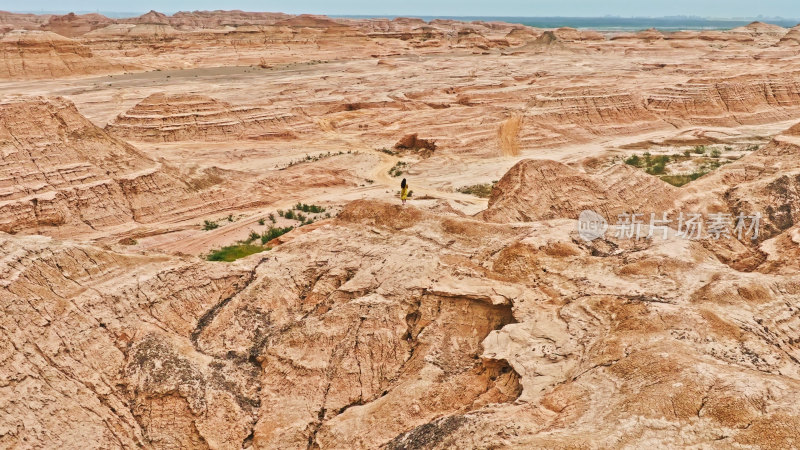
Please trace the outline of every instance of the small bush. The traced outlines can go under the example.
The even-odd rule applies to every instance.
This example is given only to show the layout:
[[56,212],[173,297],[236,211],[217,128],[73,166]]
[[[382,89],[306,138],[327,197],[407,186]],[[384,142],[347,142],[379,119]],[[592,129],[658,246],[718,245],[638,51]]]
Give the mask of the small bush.
[[219,227],[219,223],[212,221],[206,220],[204,221],[203,230],[207,231],[215,229]]
[[284,218],[292,220],[296,218],[295,214],[293,210],[289,210],[285,212],[283,216]]
[[233,216],[234,215],[230,214],[229,215],[227,218],[227,219],[229,222],[233,222],[234,221]]
[[721,154],[721,152],[720,150],[716,148],[711,151],[710,156],[713,158],[719,158]]
[[305,215],[301,213],[297,213],[295,216],[296,220],[300,221],[301,223],[306,221],[306,217]]
[[688,149],[684,151],[683,154],[687,158],[691,156],[691,150]]
[[705,145],[698,145],[693,148],[692,152],[696,154],[705,154],[706,150],[706,149]]
[[265,221],[262,217],[261,220],[260,218],[258,222],[260,226],[261,224],[262,226],[265,225]]
[[[271,212],[268,216],[268,217],[273,224],[276,223],[276,218],[274,214],[272,213]],[[263,226],[263,223],[262,224]]]

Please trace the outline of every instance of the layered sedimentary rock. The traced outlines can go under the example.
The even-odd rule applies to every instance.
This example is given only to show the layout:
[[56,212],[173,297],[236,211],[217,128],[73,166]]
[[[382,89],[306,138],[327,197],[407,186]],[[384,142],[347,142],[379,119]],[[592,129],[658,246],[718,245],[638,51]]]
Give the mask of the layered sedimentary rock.
[[793,78],[785,77],[740,77],[721,81],[711,80],[696,80],[647,95],[645,99],[646,109],[668,119],[672,122],[711,125],[734,126],[738,124],[756,124],[790,119],[800,106],[800,85]]
[[48,31],[12,31],[0,37],[0,78],[7,79],[59,77],[100,73],[110,73],[122,71],[124,66],[107,60],[94,54],[92,50],[79,42]]
[[203,95],[187,94],[177,94],[171,95],[160,93],[149,96],[128,111],[120,115],[105,128],[112,134],[125,139],[142,141],[161,142],[184,140],[206,140],[253,139],[275,137],[290,137],[289,127],[298,122],[295,116],[289,113],[274,113],[264,108],[232,105]]
[[63,99],[34,98],[22,101],[0,103],[0,147],[3,157],[0,172],[0,230],[8,232],[43,227],[67,225],[94,228],[121,224],[133,220],[145,222],[177,212],[181,204],[185,206],[191,193],[188,186],[164,172],[159,164],[146,157],[129,145],[110,136],[79,114],[73,104]]
[[[353,19],[226,12],[180,13],[170,16],[153,12],[86,33],[76,40],[109,61],[127,61],[163,71],[40,82],[23,79],[0,86],[5,100],[21,93],[59,92],[75,102],[29,98],[0,104],[0,448],[677,448],[694,447],[793,448],[800,442],[800,334],[798,273],[800,262],[800,128],[774,135],[799,113],[795,56],[790,48],[770,48],[781,30],[756,23],[734,32],[637,33],[606,40],[575,30],[533,32],[505,23],[411,19]],[[764,213],[758,239],[615,239],[613,230],[589,243],[577,233],[575,218],[588,208],[616,223],[618,212],[670,213],[674,235],[677,212]],[[678,189],[621,161],[633,150],[676,156],[680,164],[732,162]],[[305,224],[265,244],[272,248],[231,263],[205,261],[206,252],[279,227],[300,225],[285,214],[299,202],[327,208]],[[403,207],[397,197],[400,170],[415,192]],[[704,142],[722,153],[682,158],[686,149]],[[466,193],[494,185],[489,201]],[[96,128],[122,113],[107,131]],[[135,148],[115,136],[138,141]]]
[[536,134],[523,135],[523,139],[548,141],[552,132],[557,130],[560,139],[584,140],[597,135],[629,133],[634,130],[641,131],[665,126],[663,121],[647,109],[639,97],[628,93],[617,93],[582,87],[575,87],[551,94],[538,94],[526,104],[526,121],[537,126],[527,128],[527,132]]

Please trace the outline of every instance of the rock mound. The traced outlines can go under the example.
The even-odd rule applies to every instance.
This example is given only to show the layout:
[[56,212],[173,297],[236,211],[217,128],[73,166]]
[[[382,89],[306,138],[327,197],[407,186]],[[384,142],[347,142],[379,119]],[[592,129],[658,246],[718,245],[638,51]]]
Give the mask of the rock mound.
[[799,25],[792,28],[780,39],[776,45],[781,46],[795,46],[800,45],[800,25]]
[[42,29],[54,32],[60,35],[68,37],[75,37],[83,35],[93,30],[111,25],[116,21],[99,14],[88,14],[78,15],[70,13],[62,16],[54,16],[49,19],[47,23],[42,26]]
[[777,25],[755,21],[745,26],[732,29],[727,33],[748,35],[754,38],[759,39],[765,38],[772,39],[778,39],[784,36],[788,31],[787,29]]
[[563,218],[576,219],[583,210],[592,210],[611,220],[623,212],[659,213],[671,210],[678,194],[677,189],[655,177],[626,165],[615,165],[592,174],[584,173],[556,161],[527,159],[519,162],[508,171],[494,187],[486,210],[481,213],[481,217],[492,222],[525,222]]
[[165,142],[185,140],[214,140],[262,138],[288,136],[288,126],[294,121],[294,115],[287,113],[280,115],[259,107],[237,106],[202,95],[190,94],[172,94],[159,93],[150,95],[128,111],[120,115],[105,128],[114,135],[127,139],[152,142]]
[[397,142],[394,146],[395,149],[400,150],[410,150],[419,153],[421,156],[426,158],[431,156],[437,147],[435,141],[428,139],[419,138],[417,133],[416,133],[406,135]]

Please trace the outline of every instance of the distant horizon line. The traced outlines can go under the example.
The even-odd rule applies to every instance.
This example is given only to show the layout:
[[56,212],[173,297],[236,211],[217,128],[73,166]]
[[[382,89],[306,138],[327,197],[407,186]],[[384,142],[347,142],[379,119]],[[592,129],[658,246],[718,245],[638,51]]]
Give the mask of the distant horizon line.
[[667,19],[678,20],[682,19],[718,21],[761,21],[778,20],[782,21],[793,20],[800,20],[800,17],[765,16],[721,17],[685,15],[651,16],[589,15],[585,16],[573,15],[528,16],[524,15],[462,15],[440,14],[372,14],[366,13],[338,14],[314,12],[288,13],[280,11],[264,11],[233,9],[212,9],[190,10],[160,11],[152,9],[145,11],[132,11],[90,10],[43,10],[6,10],[7,12],[21,14],[97,14],[132,15],[133,17],[146,14],[153,11],[168,15],[173,15],[179,12],[196,12],[237,11],[257,13],[281,13],[289,15],[314,15],[344,18],[352,17],[365,18],[444,18],[453,19],[462,18],[466,19],[485,18],[545,19]]

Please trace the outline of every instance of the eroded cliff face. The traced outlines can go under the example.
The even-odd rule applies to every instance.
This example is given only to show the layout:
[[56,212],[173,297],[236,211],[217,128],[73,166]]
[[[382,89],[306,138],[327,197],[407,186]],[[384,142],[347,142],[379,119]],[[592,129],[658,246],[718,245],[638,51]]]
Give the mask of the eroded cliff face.
[[11,101],[0,104],[0,146],[3,156],[0,177],[3,189],[0,195],[0,230],[7,232],[65,225],[91,228],[113,226],[132,221],[147,222],[198,203],[200,199],[187,184],[170,175],[160,164],[148,158],[126,143],[112,137],[80,115],[72,103],[64,99],[33,98],[21,101]]
[[[341,220],[322,226],[275,251],[252,257],[232,266],[163,257],[124,255],[93,247],[52,241],[44,238],[2,236],[4,253],[3,293],[6,357],[20,363],[4,365],[11,399],[35,388],[37,396],[7,406],[2,425],[5,439],[37,446],[57,442],[72,447],[80,434],[97,446],[135,445],[213,447],[284,445],[293,447],[357,445],[373,447],[441,415],[471,411],[492,403],[511,401],[520,394],[517,374],[504,362],[481,359],[481,341],[491,332],[513,322],[511,299],[518,291],[496,279],[484,279],[485,270],[477,266],[463,274],[471,241],[450,233],[475,225],[486,245],[487,256],[519,233],[467,220],[438,221],[418,211],[380,204],[353,203]],[[377,215],[385,220],[398,213],[419,229],[432,225],[442,236],[432,240],[379,225],[365,228],[361,222]],[[75,436],[55,434],[71,422]],[[305,254],[310,245],[320,251],[313,255]],[[436,254],[447,245],[452,251]]]
[[227,265],[163,256],[126,255],[75,243],[2,235],[4,263],[2,294],[6,398],[1,423],[6,443],[116,446],[193,447],[341,447],[558,446],[592,437],[590,446],[699,445],[722,441],[732,444],[789,446],[798,438],[794,397],[800,393],[800,372],[796,306],[800,293],[794,274],[741,273],[722,263],[700,243],[678,239],[621,245],[599,239],[590,245],[576,236],[573,220],[558,219],[508,226],[374,202],[350,203],[338,217],[271,250]]

